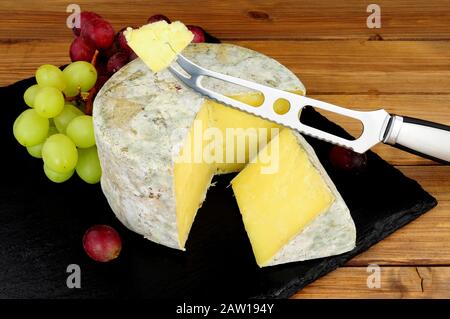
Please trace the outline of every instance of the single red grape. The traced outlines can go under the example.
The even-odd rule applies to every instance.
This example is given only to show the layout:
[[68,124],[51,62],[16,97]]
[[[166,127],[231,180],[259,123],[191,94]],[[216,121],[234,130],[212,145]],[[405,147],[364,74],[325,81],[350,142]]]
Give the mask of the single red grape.
[[109,78],[109,77],[105,75],[101,75],[99,76],[98,76],[95,86],[96,91],[98,92],[106,82]]
[[193,25],[187,25],[187,27],[194,35],[194,39],[193,37],[192,43],[201,43],[205,42],[205,32],[201,27]]
[[91,62],[92,59],[95,53],[95,48],[93,47],[89,44],[85,42],[82,38],[78,37],[73,40],[73,41],[70,47],[69,54],[70,52],[70,57],[72,62],[78,61],[82,61]]
[[128,63],[129,59],[127,54],[123,52],[119,51],[111,57],[108,61],[107,66],[107,70],[109,74],[112,74],[116,72]]
[[137,58],[139,57],[137,55],[134,51],[130,53],[129,57],[129,61],[132,61],[136,59]]
[[74,26],[72,30],[75,35],[75,36],[79,36],[81,32],[81,28],[82,30],[90,21],[91,20],[97,18],[101,18],[101,16],[93,12],[84,11],[86,12],[80,12],[80,27],[78,27]]
[[86,26],[86,27],[81,29],[81,36],[89,43],[99,50],[102,49],[104,50],[109,48],[113,43],[115,34],[113,28],[110,23],[100,18],[93,18]]
[[155,14],[157,15],[153,15],[148,18],[147,23],[152,23],[165,20],[167,23],[171,23],[170,19],[166,16],[161,14]]
[[349,149],[338,146],[334,146],[330,152],[330,162],[334,167],[343,171],[354,172],[360,171],[366,167],[367,163],[367,156],[364,152],[363,154],[357,153]]
[[120,253],[122,245],[121,239],[119,235],[115,229],[109,226],[105,225],[95,225],[87,230],[83,237],[83,246],[85,251],[89,257],[96,261],[103,262],[107,262],[112,260],[118,257]]
[[134,51],[128,46],[127,41],[123,33],[127,28],[126,26],[125,28],[121,29],[116,35],[115,42],[120,50],[129,55]]

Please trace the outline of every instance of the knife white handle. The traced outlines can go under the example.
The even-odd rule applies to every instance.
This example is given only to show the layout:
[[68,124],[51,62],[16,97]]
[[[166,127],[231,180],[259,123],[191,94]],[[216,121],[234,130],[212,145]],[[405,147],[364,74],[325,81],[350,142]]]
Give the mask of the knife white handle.
[[414,154],[447,164],[450,164],[450,126],[404,116],[392,116],[390,125],[383,142]]

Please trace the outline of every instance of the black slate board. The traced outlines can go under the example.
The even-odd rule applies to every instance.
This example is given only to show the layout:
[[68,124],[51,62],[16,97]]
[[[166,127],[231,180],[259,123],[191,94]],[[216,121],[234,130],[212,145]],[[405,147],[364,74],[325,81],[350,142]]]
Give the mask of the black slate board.
[[[0,192],[0,298],[122,298],[145,297],[153,298],[235,297],[284,298],[336,268],[436,205],[436,200],[424,191],[420,186],[371,152],[368,153],[368,169],[358,176],[339,173],[332,169],[326,159],[331,145],[308,138],[349,207],[357,228],[357,247],[351,252],[338,256],[260,269],[256,265],[231,188],[226,187],[233,176],[229,175],[216,178],[217,186],[210,189],[206,201],[198,214],[187,244],[187,252],[176,251],[150,242],[124,228],[114,216],[98,185],[87,185],[76,177],[61,185],[49,182],[42,171],[42,162],[29,156],[24,148],[18,145],[12,134],[12,122],[25,108],[22,98],[23,91],[34,82],[32,78],[0,89],[2,109],[0,120],[1,173]],[[124,248],[119,259],[107,264],[94,263],[84,253],[81,242],[84,231],[92,224],[109,223],[121,233]],[[314,122],[316,126],[337,133],[346,134],[343,130],[311,109],[303,112],[303,121]],[[77,263],[81,268],[81,289],[68,289],[66,285],[66,266]]]

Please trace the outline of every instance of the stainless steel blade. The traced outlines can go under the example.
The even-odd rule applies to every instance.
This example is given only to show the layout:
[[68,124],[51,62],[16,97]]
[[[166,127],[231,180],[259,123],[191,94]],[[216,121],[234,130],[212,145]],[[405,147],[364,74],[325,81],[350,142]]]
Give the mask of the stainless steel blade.
[[[169,68],[170,72],[186,85],[201,94],[216,101],[290,128],[316,138],[352,149],[357,152],[362,153],[366,151],[383,140],[384,134],[391,116],[384,110],[379,110],[366,112],[351,110],[328,103],[270,87],[249,81],[212,71],[197,65],[183,56],[178,54],[177,63],[188,74],[187,76],[172,66]],[[363,126],[363,132],[357,139],[353,140],[344,139],[340,137],[304,124],[300,120],[300,113],[303,108],[308,105],[320,109],[335,113],[361,121]],[[205,77],[210,77],[261,92],[264,96],[264,100],[263,104],[257,107],[241,102],[204,87],[201,80]],[[290,108],[288,112],[281,115],[275,112],[274,107],[275,101],[281,98],[290,102]]]

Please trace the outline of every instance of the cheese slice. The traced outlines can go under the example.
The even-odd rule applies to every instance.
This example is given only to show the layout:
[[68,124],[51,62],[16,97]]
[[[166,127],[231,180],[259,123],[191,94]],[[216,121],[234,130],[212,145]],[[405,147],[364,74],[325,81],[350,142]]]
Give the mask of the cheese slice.
[[[284,129],[260,152],[277,153],[278,166],[271,173],[263,170],[265,164],[257,157],[254,163],[250,163],[231,182],[256,259],[259,266],[265,266],[279,262],[274,260],[277,253],[294,241],[295,237],[302,237],[303,232],[318,216],[329,213],[334,202],[339,202],[340,215],[335,224],[331,224],[325,233],[318,232],[311,239],[313,246],[315,241],[320,241],[322,245],[333,247],[336,241],[344,241],[345,245],[341,247],[341,252],[353,249],[355,240],[355,232],[348,210],[311,149],[307,145],[305,140],[299,135],[288,129]],[[302,250],[295,246],[297,256],[301,256],[305,259],[311,259],[311,249]],[[302,245],[308,241],[304,238],[298,240]],[[344,224],[339,220],[344,219]]]
[[[237,148],[244,147],[244,163],[220,163],[194,160],[191,153],[199,144],[205,146],[206,140],[197,141],[193,133],[199,124],[201,133],[206,128],[212,128],[221,133],[229,128],[254,129],[270,130],[280,128],[272,123],[210,101],[183,86],[166,70],[156,73],[150,71],[140,59],[136,59],[113,75],[97,95],[94,104],[94,125],[97,145],[103,172],[101,183],[103,191],[114,212],[125,226],[151,240],[169,247],[184,250],[188,235],[198,209],[204,200],[214,174],[238,172],[255,156],[246,146],[232,146]],[[191,44],[182,52],[185,56],[204,67],[217,71],[281,89],[304,94],[304,87],[295,75],[276,61],[256,52],[230,44]],[[354,227],[347,208],[329,180],[327,184],[334,198],[329,210],[334,212],[331,220],[328,213],[317,214],[313,211],[308,225],[297,225],[297,231],[301,231],[303,240],[298,244],[295,238],[271,250],[276,251],[272,259],[261,265],[267,265],[305,259],[305,256],[313,258],[342,252],[354,245]],[[208,88],[221,92],[226,95],[256,105],[261,102],[261,96],[243,88],[212,79],[203,84]],[[321,218],[320,226],[345,224],[346,237],[333,246],[327,246],[313,239],[323,236],[315,231],[307,231]],[[258,156],[273,136],[269,135],[267,142],[257,144]],[[314,152],[307,151],[308,158],[314,163]],[[215,149],[209,152],[215,155],[221,150]],[[222,155],[230,149],[223,148]],[[232,137],[238,139],[238,135]]]
[[177,54],[181,52],[192,40],[194,36],[187,28],[184,24],[179,21],[168,23],[164,20],[144,25],[138,29],[127,28],[124,34],[128,44],[139,57],[155,72],[161,71],[170,65],[175,58]]

